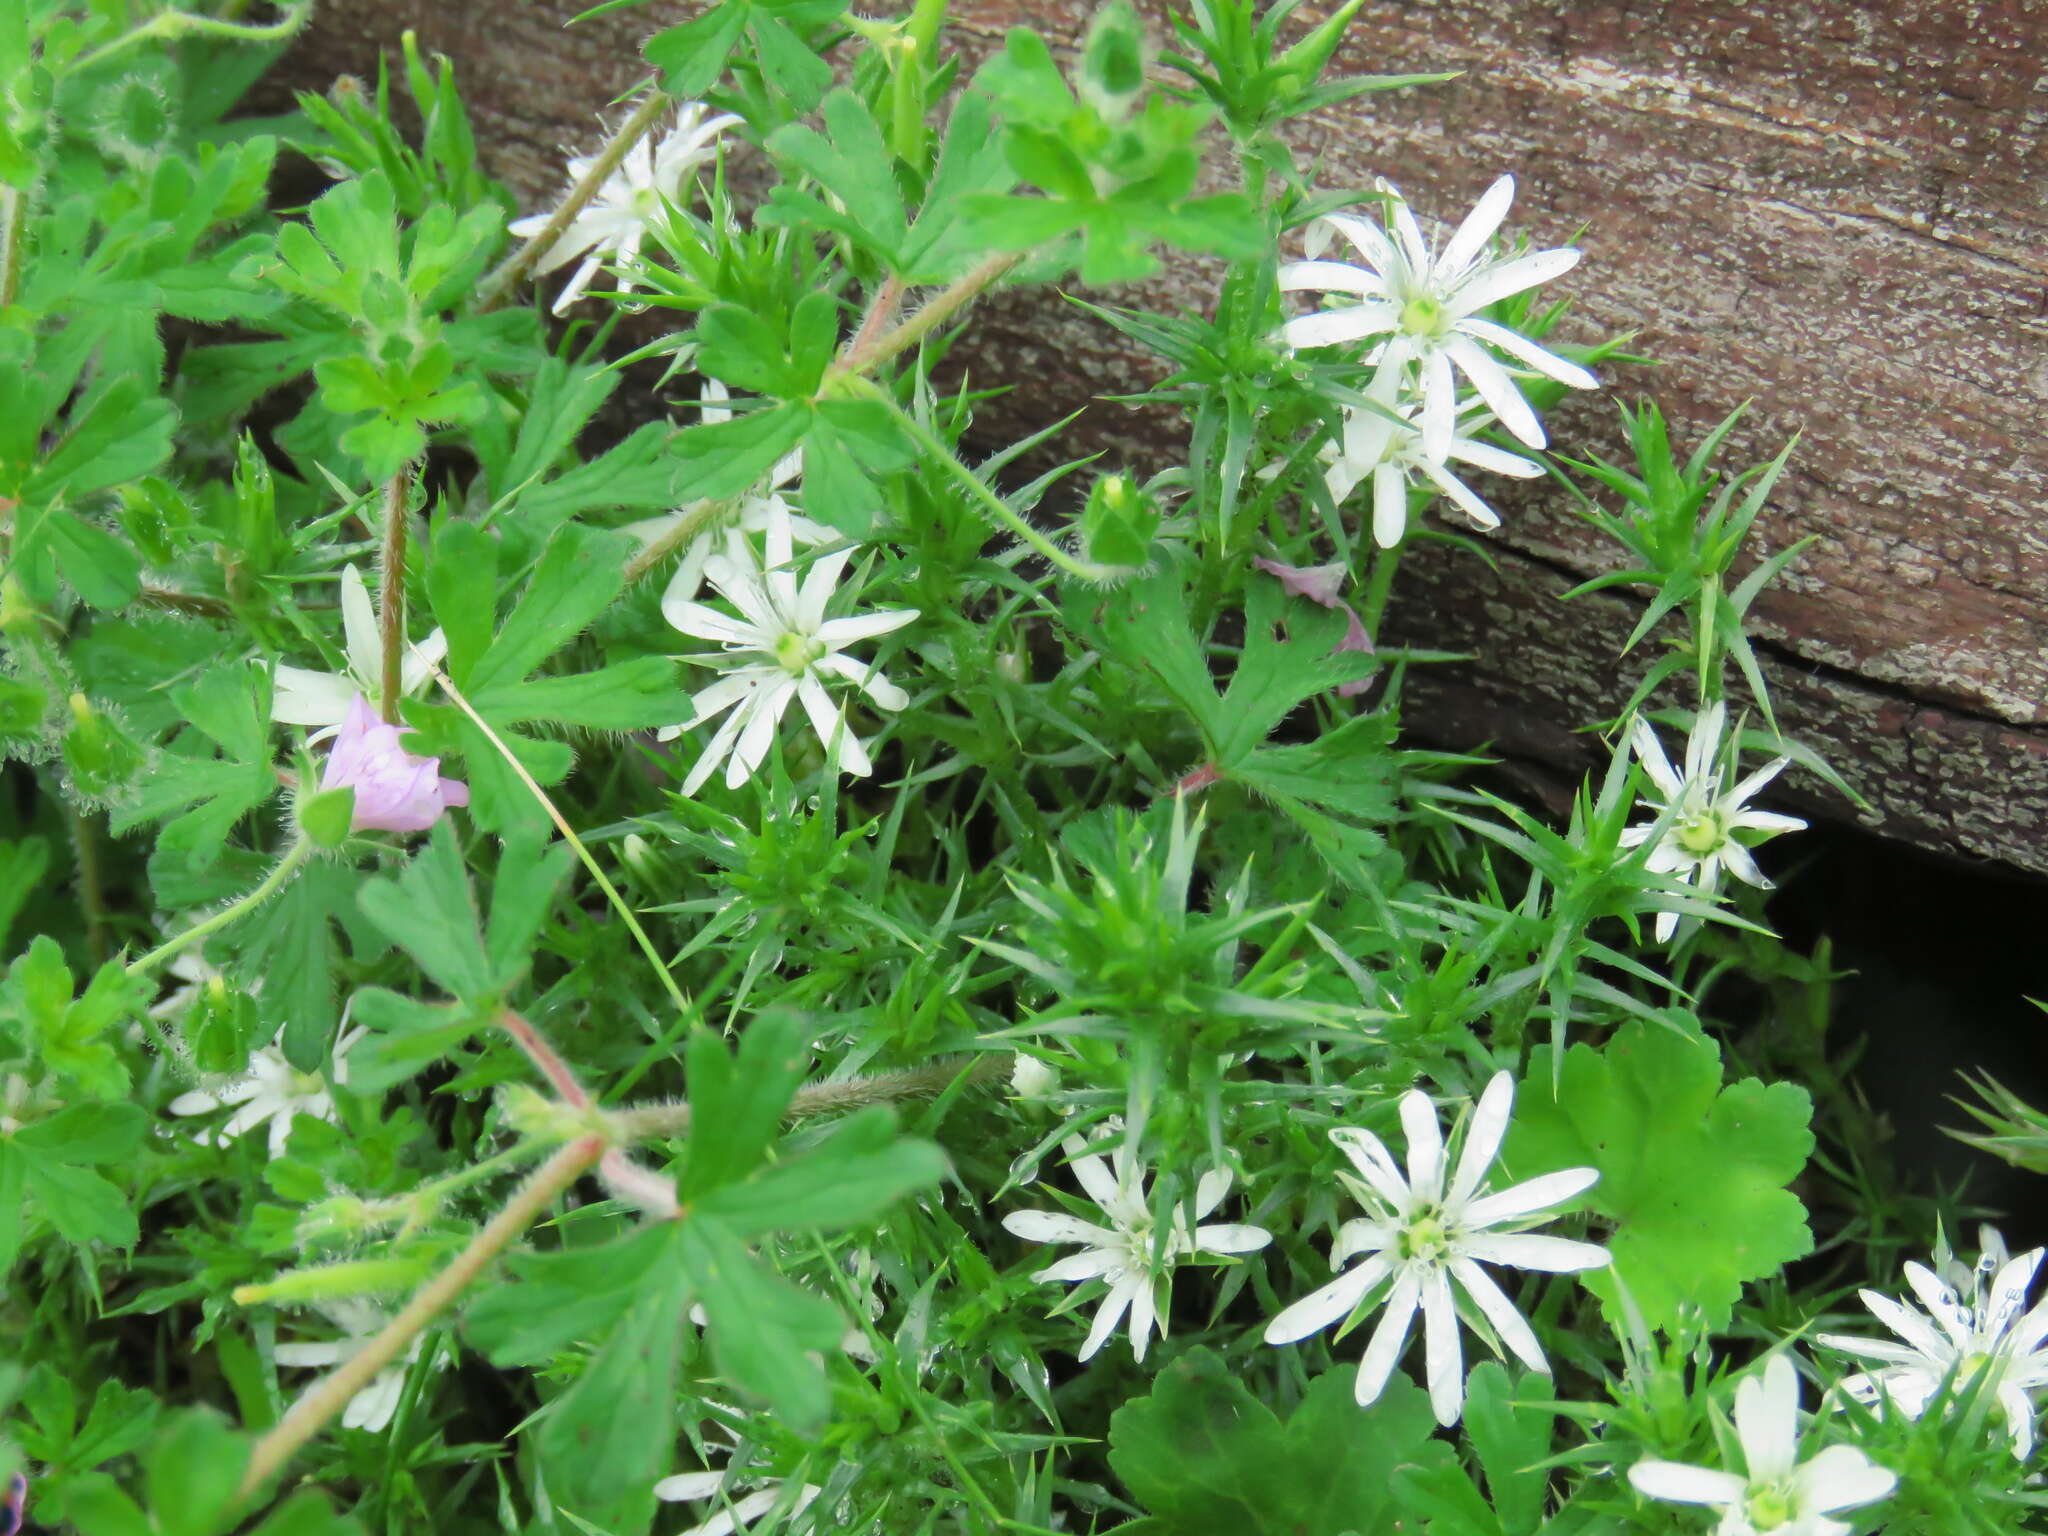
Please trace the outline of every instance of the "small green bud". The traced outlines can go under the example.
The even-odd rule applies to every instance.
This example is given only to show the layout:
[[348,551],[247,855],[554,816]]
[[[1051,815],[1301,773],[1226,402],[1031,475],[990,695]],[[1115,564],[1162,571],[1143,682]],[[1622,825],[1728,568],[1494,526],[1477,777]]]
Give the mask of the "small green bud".
[[303,1303],[328,1299],[411,1290],[430,1275],[436,1266],[431,1258],[424,1256],[353,1261],[287,1271],[266,1283],[236,1287],[231,1295],[236,1304],[244,1306],[267,1302]]
[[84,797],[100,801],[118,797],[132,787],[144,764],[144,752],[109,716],[82,693],[73,693],[68,701],[72,720],[62,748],[74,791]]
[[247,994],[230,989],[222,978],[217,976],[207,979],[187,1026],[187,1037],[191,1045],[195,1066],[204,1073],[227,1073],[239,1070],[245,1063],[257,1032],[254,1002]]
[[299,827],[304,836],[319,849],[335,849],[345,841],[351,831],[355,796],[353,787],[344,785],[332,789],[318,790],[304,796],[297,802],[296,813]]
[[1122,120],[1145,89],[1148,49],[1142,22],[1128,0],[1114,0],[1096,12],[1083,46],[1076,82],[1080,97],[1106,118]]
[[1080,522],[1086,558],[1099,565],[1137,567],[1147,561],[1153,537],[1160,525],[1160,513],[1150,497],[1126,474],[1105,475],[1095,483]]

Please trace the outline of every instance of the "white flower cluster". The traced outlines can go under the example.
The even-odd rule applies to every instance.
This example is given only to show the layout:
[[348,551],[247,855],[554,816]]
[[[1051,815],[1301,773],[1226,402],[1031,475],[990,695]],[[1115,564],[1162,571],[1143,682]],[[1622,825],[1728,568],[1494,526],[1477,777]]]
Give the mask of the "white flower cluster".
[[[1596,1245],[1528,1232],[1598,1179],[1593,1168],[1564,1169],[1493,1192],[1485,1187],[1512,1114],[1513,1080],[1503,1071],[1492,1079],[1478,1101],[1453,1171],[1429,1095],[1412,1089],[1398,1106],[1409,1151],[1405,1174],[1380,1139],[1362,1128],[1338,1127],[1330,1137],[1358,1173],[1343,1180],[1368,1213],[1341,1226],[1330,1254],[1333,1268],[1363,1254],[1367,1259],[1275,1316],[1263,1335],[1269,1344],[1287,1344],[1346,1319],[1376,1298],[1386,1309],[1359,1367],[1355,1397],[1362,1406],[1378,1399],[1401,1355],[1417,1312],[1422,1313],[1430,1397],[1440,1423],[1453,1424],[1461,1413],[1465,1385],[1456,1292],[1467,1297],[1509,1350],[1532,1369],[1547,1374],[1548,1365],[1530,1326],[1481,1264],[1570,1273],[1605,1265],[1609,1255]],[[1144,1195],[1145,1173],[1127,1148],[1118,1148],[1113,1169],[1071,1137],[1066,1144],[1076,1176],[1107,1218],[1106,1226],[1053,1212],[1021,1211],[1004,1219],[1009,1231],[1033,1240],[1082,1243],[1083,1252],[1033,1275],[1037,1280],[1107,1280],[1109,1289],[1079,1356],[1085,1361],[1101,1347],[1129,1307],[1134,1355],[1142,1360],[1152,1328],[1165,1332],[1164,1303],[1170,1270],[1195,1252],[1231,1255],[1260,1250],[1271,1240],[1266,1229],[1245,1225],[1190,1225],[1178,1208],[1161,1221]],[[1193,1204],[1196,1221],[1215,1209],[1229,1189],[1229,1174],[1215,1171],[1199,1180]]]
[[1484,315],[1486,308],[1568,272],[1580,256],[1569,246],[1524,254],[1495,250],[1493,241],[1515,197],[1513,177],[1503,175],[1488,190],[1439,251],[1433,247],[1404,198],[1385,183],[1386,227],[1353,214],[1331,213],[1309,227],[1312,258],[1335,232],[1351,244],[1360,264],[1314,259],[1284,263],[1277,276],[1282,290],[1339,293],[1355,301],[1294,318],[1279,333],[1288,347],[1299,349],[1368,342],[1368,408],[1346,407],[1340,438],[1325,448],[1327,488],[1339,503],[1362,481],[1372,481],[1374,536],[1382,548],[1399,544],[1406,530],[1410,489],[1418,483],[1448,496],[1478,528],[1498,527],[1499,516],[1450,469],[1453,462],[1525,479],[1544,473],[1537,463],[1479,440],[1478,434],[1496,423],[1531,449],[1545,446],[1544,432],[1518,381],[1538,374],[1575,388],[1597,388],[1595,375]]

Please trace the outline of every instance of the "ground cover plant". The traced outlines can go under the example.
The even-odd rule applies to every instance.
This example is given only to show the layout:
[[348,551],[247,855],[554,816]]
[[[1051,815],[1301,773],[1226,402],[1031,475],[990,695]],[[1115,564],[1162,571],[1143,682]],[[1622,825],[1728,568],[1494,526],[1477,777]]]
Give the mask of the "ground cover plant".
[[[395,38],[385,72],[265,119],[237,106],[305,12],[35,0],[0,13],[0,954],[0,1521],[99,1536],[513,1532],[1780,1533],[2037,1529],[2035,1396],[2048,1380],[2040,1254],[1905,1186],[1846,1076],[1828,960],[1770,935],[1764,870],[1804,825],[1766,803],[1784,779],[1834,775],[1777,727],[1744,616],[1802,550],[1770,542],[1777,458],[1731,463],[1728,434],[1674,443],[1654,402],[1622,401],[1623,463],[1549,443],[1541,415],[1623,356],[1565,313],[1598,264],[1514,234],[1512,166],[1467,210],[1415,185],[1327,186],[1287,148],[1287,124],[1433,81],[1328,72],[1353,4],[1311,28],[1284,1],[1192,0],[1164,31],[1109,3],[1070,58],[1026,27],[972,69],[951,49],[943,0],[873,19],[832,0],[722,0],[646,42],[650,79],[566,159],[560,198],[523,209],[481,169],[453,69]],[[1437,539],[1480,562],[1508,478],[1569,501],[1614,541],[1609,586],[1640,596],[1627,708],[1589,727],[1611,750],[1560,821],[1402,731],[1404,680],[1449,658],[1381,643],[1404,550]],[[1049,285],[1161,359],[1132,402],[1182,427],[1168,468],[1063,457],[1059,429],[1004,442],[1007,400],[1040,380],[963,377],[946,352],[990,292]],[[1988,1081],[1974,1127],[1985,1152],[2040,1166],[2041,1117]],[[1196,259],[1217,278],[1203,313],[1147,313],[1124,284]]]

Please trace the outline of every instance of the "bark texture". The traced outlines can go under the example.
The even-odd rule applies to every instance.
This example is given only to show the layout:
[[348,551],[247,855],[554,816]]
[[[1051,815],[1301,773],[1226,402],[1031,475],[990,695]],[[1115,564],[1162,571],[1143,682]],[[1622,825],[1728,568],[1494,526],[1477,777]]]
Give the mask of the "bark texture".
[[[1455,219],[1503,168],[1521,183],[1512,226],[1546,243],[1578,236],[1586,260],[1558,289],[1575,299],[1579,339],[1626,331],[1662,368],[1612,371],[1617,392],[1655,394],[1682,438],[1694,438],[1741,401],[1754,402],[1727,461],[1767,458],[1796,431],[1802,442],[1758,531],[1768,551],[1812,533],[1822,538],[1755,613],[1785,728],[1828,754],[1873,805],[1880,830],[1924,845],[2048,872],[2048,222],[2048,9],[2029,0],[1604,0],[1386,2],[1359,15],[1338,65],[1345,72],[1465,71],[1451,84],[1359,101],[1300,124],[1296,142],[1332,186],[1395,179],[1424,212]],[[1479,653],[1477,660],[1412,679],[1414,728],[1452,746],[1488,742],[1540,782],[1575,779],[1589,752],[1572,727],[1612,712],[1631,679],[1613,658],[1638,609],[1612,594],[1559,606],[1554,595],[1612,560],[1555,494],[1500,498],[1508,525],[1490,541],[1500,569],[1426,546],[1411,560],[1390,625],[1396,638]],[[456,61],[494,172],[535,204],[558,190],[562,145],[587,146],[605,101],[647,74],[637,43],[693,8],[663,0],[562,29],[579,5],[559,0],[326,0],[314,29],[288,55],[284,77],[305,88],[373,69],[376,50],[408,26]],[[1098,393],[1131,389],[1158,371],[1052,294],[1009,294],[987,310],[961,354],[977,377],[1034,378],[1033,425]],[[956,37],[982,52],[1019,20],[1074,40],[1090,8],[1083,0],[955,0]],[[1172,424],[1100,405],[1081,429],[1145,458],[1172,456]],[[1618,451],[1608,403],[1575,401],[1551,418],[1563,451]],[[1208,275],[1191,262],[1150,287],[1147,301],[1202,305]],[[1812,779],[1789,787],[1830,808]]]

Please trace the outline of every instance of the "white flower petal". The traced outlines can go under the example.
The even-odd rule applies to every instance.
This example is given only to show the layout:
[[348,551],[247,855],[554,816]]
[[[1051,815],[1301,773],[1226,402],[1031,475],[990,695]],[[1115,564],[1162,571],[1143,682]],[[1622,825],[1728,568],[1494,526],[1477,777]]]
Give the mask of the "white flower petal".
[[1107,1247],[1115,1244],[1116,1238],[1113,1232],[1068,1214],[1044,1211],[1017,1211],[1003,1217],[1002,1226],[1015,1235],[1035,1242],[1082,1243]]
[[1596,1245],[1543,1235],[1523,1233],[1512,1234],[1482,1233],[1463,1238],[1459,1246],[1466,1255],[1483,1262],[1530,1270],[1567,1273],[1605,1266],[1611,1261],[1607,1250]]
[[1499,1333],[1502,1343],[1532,1370],[1548,1375],[1549,1367],[1535,1334],[1513,1303],[1484,1270],[1470,1260],[1458,1256],[1450,1264],[1451,1273]]
[[1196,1228],[1194,1234],[1195,1246],[1200,1250],[1214,1253],[1233,1254],[1256,1251],[1267,1246],[1271,1240],[1271,1234],[1263,1228],[1247,1224],[1205,1224]]
[[1778,1353],[1767,1361],[1761,1376],[1748,1376],[1737,1385],[1734,1418],[1737,1435],[1743,1448],[1750,1481],[1775,1480],[1791,1472],[1796,1459],[1799,1388],[1796,1371],[1788,1354]]
[[1802,1508],[1824,1513],[1857,1507],[1887,1498],[1897,1485],[1897,1475],[1871,1461],[1859,1448],[1839,1444],[1826,1447],[1793,1472],[1793,1481],[1802,1496]]
[[1448,1277],[1438,1268],[1422,1283],[1421,1298],[1425,1329],[1426,1385],[1438,1423],[1448,1426],[1457,1422],[1462,1408],[1464,1373],[1460,1331]]
[[1295,1342],[1348,1317],[1363,1297],[1393,1270],[1393,1261],[1384,1255],[1376,1255],[1365,1263],[1345,1273],[1284,1309],[1269,1322],[1263,1334],[1265,1343],[1279,1345]]
[[1454,280],[1479,260],[1505,219],[1514,199],[1515,185],[1513,175],[1504,174],[1491,185],[1460,224],[1438,259],[1436,266],[1438,272]]
[[1576,248],[1564,247],[1535,252],[1488,265],[1472,273],[1446,300],[1446,308],[1462,319],[1502,299],[1550,281],[1568,272],[1578,264],[1581,253]]
[[1518,1219],[1566,1202],[1596,1183],[1599,1177],[1597,1168],[1577,1168],[1558,1171],[1525,1181],[1472,1202],[1461,1213],[1461,1222],[1472,1227],[1486,1227]]
[[[1514,1095],[1514,1082],[1510,1073],[1501,1070],[1487,1083],[1473,1112],[1446,1199],[1449,1208],[1462,1208],[1478,1189],[1498,1153],[1510,1119]],[[1512,197],[1512,179],[1503,177],[1509,188],[1508,196]]]
[[1411,1089],[1402,1096],[1398,1108],[1406,1140],[1408,1180],[1416,1202],[1434,1204],[1443,1197],[1444,1147],[1436,1109],[1430,1097],[1419,1089]]
[[1652,1458],[1639,1461],[1629,1468],[1629,1482],[1646,1497],[1669,1502],[1724,1507],[1738,1506],[1745,1498],[1747,1486],[1744,1480],[1730,1473]]
[[1371,1405],[1383,1391],[1402,1353],[1419,1300],[1420,1281],[1417,1269],[1411,1266],[1401,1270],[1387,1299],[1385,1311],[1362,1358],[1355,1386],[1355,1400],[1361,1407]]

